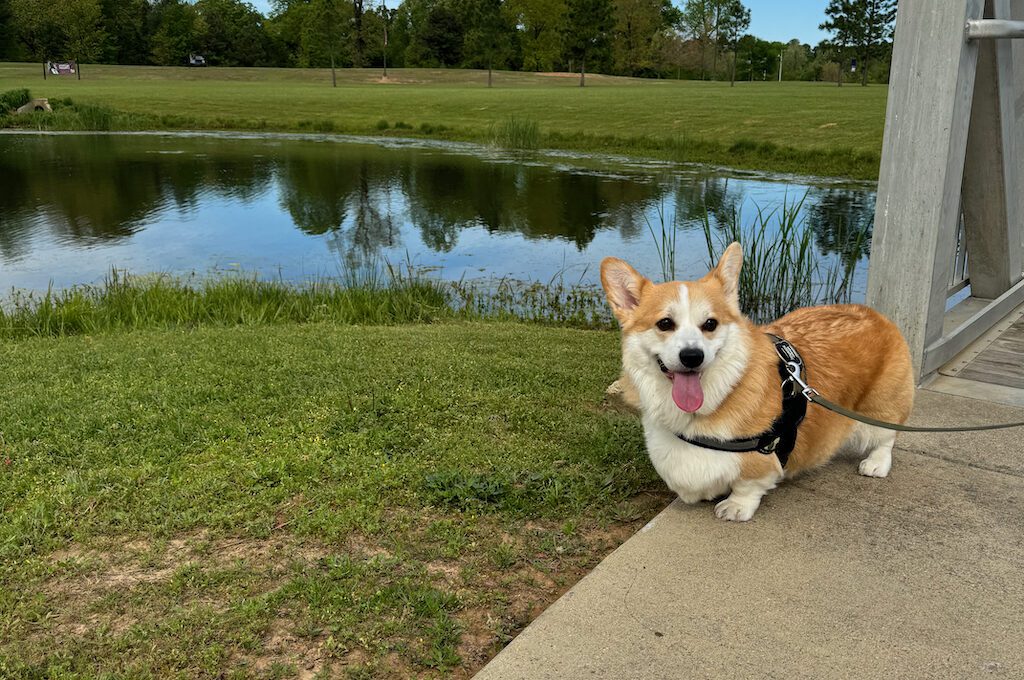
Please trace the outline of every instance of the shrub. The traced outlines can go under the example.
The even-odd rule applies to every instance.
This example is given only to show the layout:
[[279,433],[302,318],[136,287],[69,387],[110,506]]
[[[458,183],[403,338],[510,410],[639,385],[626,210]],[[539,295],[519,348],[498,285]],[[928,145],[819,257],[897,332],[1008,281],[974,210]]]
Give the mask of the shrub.
[[0,114],[16,109],[28,103],[31,99],[30,93],[27,88],[19,88],[0,93]]

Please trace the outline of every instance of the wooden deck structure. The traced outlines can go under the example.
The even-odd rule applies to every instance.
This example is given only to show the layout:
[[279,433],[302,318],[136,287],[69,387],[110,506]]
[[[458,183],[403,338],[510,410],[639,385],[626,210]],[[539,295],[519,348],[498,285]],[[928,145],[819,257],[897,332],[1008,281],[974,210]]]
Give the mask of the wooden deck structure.
[[1024,39],[1024,0],[899,0],[868,286],[867,302],[895,320],[909,341],[919,381],[949,391],[981,397],[983,392],[1014,403],[1024,392],[1024,326],[1013,320],[1024,300]]
[[981,399],[1011,405],[1024,406],[1024,304],[1008,315],[925,381],[924,387],[933,391]]
[[1018,320],[1003,334],[998,337],[987,347],[981,351],[954,374],[954,368],[945,369],[951,373],[966,379],[1024,390],[1024,364],[1020,361],[1024,353],[1024,320]]

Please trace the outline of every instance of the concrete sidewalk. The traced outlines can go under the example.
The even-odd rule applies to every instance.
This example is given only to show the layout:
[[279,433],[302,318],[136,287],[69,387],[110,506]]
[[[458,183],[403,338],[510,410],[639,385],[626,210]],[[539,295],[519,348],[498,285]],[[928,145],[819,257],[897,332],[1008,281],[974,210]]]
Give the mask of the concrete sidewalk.
[[[770,492],[752,521],[743,525],[716,520],[710,504],[691,506],[674,503],[547,610],[476,676],[482,680],[552,678],[917,678],[1024,677],[1024,439],[1024,429],[967,434],[900,434],[891,477],[881,480],[856,475],[856,459],[846,457]],[[923,425],[976,424],[1024,419],[1024,410],[921,390],[912,423]]]

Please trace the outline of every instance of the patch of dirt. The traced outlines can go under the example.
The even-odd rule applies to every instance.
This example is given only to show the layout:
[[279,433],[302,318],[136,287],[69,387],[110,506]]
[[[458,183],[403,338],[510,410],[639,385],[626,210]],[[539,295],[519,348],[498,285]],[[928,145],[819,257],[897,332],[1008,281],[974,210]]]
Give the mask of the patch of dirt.
[[499,621],[494,618],[492,613],[489,609],[482,607],[476,607],[460,612],[458,619],[464,628],[457,651],[463,661],[463,665],[473,668],[480,668],[498,652],[503,645],[501,638],[498,633],[499,627]]
[[259,655],[242,661],[264,677],[275,664],[293,666],[296,670],[295,678],[302,680],[310,680],[323,670],[327,656],[323,650],[323,639],[310,640],[293,634],[292,623],[289,619],[281,618],[272,621],[263,640]]
[[461,582],[461,566],[457,563],[453,563],[441,560],[434,560],[425,564],[426,571],[433,576],[442,578],[448,585],[453,585]]

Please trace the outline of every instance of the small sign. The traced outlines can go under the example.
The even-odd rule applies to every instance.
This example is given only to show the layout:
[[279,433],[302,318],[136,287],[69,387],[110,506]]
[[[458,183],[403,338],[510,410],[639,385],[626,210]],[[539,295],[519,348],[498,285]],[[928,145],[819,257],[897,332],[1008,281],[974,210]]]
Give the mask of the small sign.
[[55,75],[75,75],[77,72],[77,65],[75,61],[67,61],[65,62],[47,62],[47,68],[50,74]]

